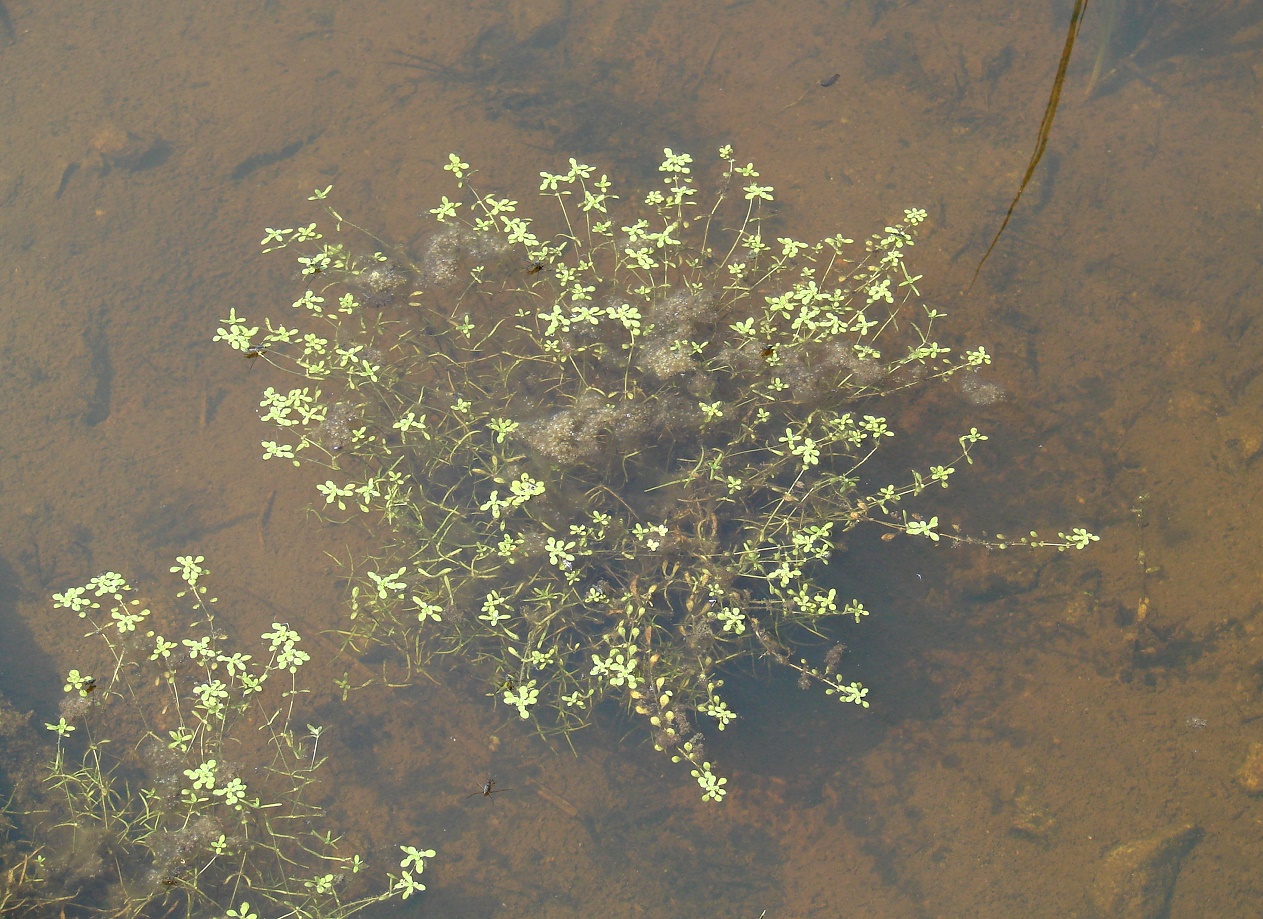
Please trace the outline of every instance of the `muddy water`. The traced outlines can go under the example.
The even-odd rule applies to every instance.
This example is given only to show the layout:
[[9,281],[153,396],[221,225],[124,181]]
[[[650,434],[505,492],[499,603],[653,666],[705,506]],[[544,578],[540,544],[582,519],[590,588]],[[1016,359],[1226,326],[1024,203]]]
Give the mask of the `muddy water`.
[[[1104,13],[1088,15],[1044,162],[976,286],[962,294],[1024,171],[1063,41],[1069,4],[435,2],[5,3],[0,40],[0,432],[1,690],[22,707],[49,714],[81,646],[45,596],[109,567],[159,589],[175,553],[205,553],[232,625],[247,636],[282,618],[312,636],[311,717],[328,723],[329,813],[378,862],[401,840],[438,848],[422,909],[429,915],[492,916],[1066,916],[1082,912],[1092,876],[1111,847],[1193,823],[1206,833],[1182,864],[1169,915],[1250,915],[1258,909],[1262,806],[1235,778],[1252,742],[1263,741],[1259,553],[1253,520],[1263,446],[1260,305],[1259,69],[1246,16],[1231,35],[1114,46],[1119,72],[1087,98]],[[973,531],[1086,524],[1103,538],[1089,553],[1055,557],[959,552],[856,538],[842,562],[873,615],[853,644],[851,668],[872,690],[869,712],[840,711],[759,672],[733,698],[744,719],[713,747],[734,788],[723,807],[701,806],[695,788],[613,720],[559,748],[528,735],[454,676],[341,699],[331,681],[359,665],[335,658],[339,601],[328,556],[360,549],[362,534],[305,520],[315,474],[261,463],[256,405],[264,374],[208,340],[226,310],[277,315],[294,296],[286,268],[258,256],[262,227],[296,221],[311,189],[336,182],[342,210],[386,239],[411,240],[447,181],[440,167],[453,149],[482,170],[481,185],[531,195],[538,172],[577,154],[633,185],[652,182],[661,147],[703,151],[726,141],[760,166],[795,237],[867,232],[906,205],[925,206],[931,221],[915,254],[922,290],[963,339],[987,343],[1006,399],[986,406],[963,399],[909,410],[908,461],[972,423],[993,437],[934,512]],[[467,801],[489,771],[511,793]]]

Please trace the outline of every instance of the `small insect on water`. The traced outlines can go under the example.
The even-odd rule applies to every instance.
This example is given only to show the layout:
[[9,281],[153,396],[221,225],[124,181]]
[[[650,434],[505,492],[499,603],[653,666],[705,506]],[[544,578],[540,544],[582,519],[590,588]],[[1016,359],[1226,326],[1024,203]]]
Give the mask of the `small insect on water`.
[[490,797],[495,794],[510,790],[512,789],[498,789],[494,787],[496,783],[492,776],[488,775],[480,790],[466,796],[467,799],[475,796]]
[[[243,357],[248,360],[253,361],[262,356],[266,362],[271,363],[271,360],[267,358],[268,348],[261,346],[250,346],[242,350]],[[254,365],[252,362],[250,370],[253,370]]]

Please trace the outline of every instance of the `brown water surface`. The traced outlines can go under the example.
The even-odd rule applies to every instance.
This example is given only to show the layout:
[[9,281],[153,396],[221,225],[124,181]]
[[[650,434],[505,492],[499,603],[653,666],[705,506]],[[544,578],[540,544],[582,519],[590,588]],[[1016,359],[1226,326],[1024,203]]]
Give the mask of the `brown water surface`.
[[[1183,862],[1169,915],[1258,916],[1263,898],[1263,806],[1236,779],[1251,743],[1263,741],[1263,570],[1254,512],[1263,480],[1263,284],[1258,53],[1250,3],[1231,4],[1231,33],[1166,34],[1144,46],[1113,39],[1115,74],[1087,93],[1106,14],[1090,10],[1043,163],[975,288],[962,294],[1025,169],[1063,42],[1070,4],[648,0],[87,2],[2,0],[11,29],[0,30],[0,640],[0,689],[20,706],[50,715],[81,642],[46,596],[108,568],[158,590],[176,553],[206,554],[228,618],[246,636],[281,618],[304,630],[316,652],[309,717],[328,723],[330,815],[379,862],[404,840],[437,848],[420,914],[442,916],[1012,917],[1081,915],[1092,876],[1110,847],[1192,823],[1207,834]],[[874,613],[850,652],[854,676],[872,687],[870,711],[845,711],[758,672],[733,699],[744,718],[712,746],[734,789],[723,806],[703,805],[688,778],[613,720],[556,750],[455,678],[340,699],[331,681],[357,664],[334,658],[340,604],[329,553],[356,549],[360,535],[305,521],[316,475],[260,461],[257,403],[265,374],[209,339],[231,306],[246,316],[281,315],[295,291],[283,263],[258,256],[262,227],[299,219],[310,190],[335,182],[341,210],[385,239],[411,241],[450,177],[440,168],[452,150],[481,169],[480,186],[528,198],[545,170],[576,154],[632,186],[650,183],[664,145],[703,154],[727,141],[777,189],[783,223],[798,239],[875,230],[904,206],[923,205],[931,217],[914,257],[927,300],[950,314],[954,335],[987,344],[1008,397],[985,407],[959,399],[899,420],[911,462],[973,424],[993,438],[934,512],[972,531],[1085,524],[1103,537],[1089,553],[985,555],[858,537],[841,563]],[[489,771],[512,793],[466,801]]]

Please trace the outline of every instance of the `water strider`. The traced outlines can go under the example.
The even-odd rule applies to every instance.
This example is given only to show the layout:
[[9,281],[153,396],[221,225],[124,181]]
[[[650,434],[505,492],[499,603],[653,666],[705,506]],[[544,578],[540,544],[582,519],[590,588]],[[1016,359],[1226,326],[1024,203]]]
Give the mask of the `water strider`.
[[468,798],[477,796],[490,797],[494,794],[507,791],[512,789],[495,789],[495,779],[489,774],[483,784],[480,790],[465,796]]

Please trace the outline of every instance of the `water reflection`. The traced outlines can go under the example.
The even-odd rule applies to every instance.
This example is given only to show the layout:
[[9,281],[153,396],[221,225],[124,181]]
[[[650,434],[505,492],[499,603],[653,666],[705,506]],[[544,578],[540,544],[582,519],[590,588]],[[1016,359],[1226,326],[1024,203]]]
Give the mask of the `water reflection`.
[[1088,95],[1098,97],[1115,92],[1132,79],[1150,83],[1161,70],[1172,65],[1175,58],[1184,56],[1215,57],[1255,51],[1263,46],[1263,4],[1255,0],[1216,0],[1212,2],[1191,2],[1187,0],[1104,0],[1100,5],[1100,33],[1099,48],[1089,83]]

